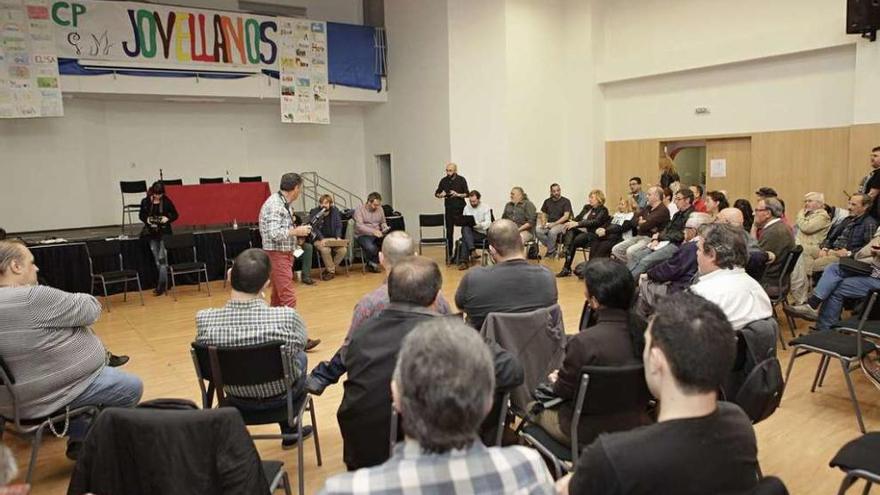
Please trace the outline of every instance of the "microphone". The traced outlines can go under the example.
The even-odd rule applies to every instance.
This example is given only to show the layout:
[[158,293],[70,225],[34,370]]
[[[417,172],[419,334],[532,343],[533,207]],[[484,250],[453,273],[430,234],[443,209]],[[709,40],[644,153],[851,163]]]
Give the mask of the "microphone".
[[160,178],[159,176],[160,182],[162,182],[164,181],[163,173],[163,169],[161,167],[159,170],[160,174],[159,172]]

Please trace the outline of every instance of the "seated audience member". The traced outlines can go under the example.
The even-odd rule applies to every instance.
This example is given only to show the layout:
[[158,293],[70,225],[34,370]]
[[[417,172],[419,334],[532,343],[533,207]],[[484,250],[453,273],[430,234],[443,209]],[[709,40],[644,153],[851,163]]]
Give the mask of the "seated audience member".
[[615,245],[612,249],[612,253],[616,259],[624,263],[628,262],[630,256],[650,243],[653,235],[662,231],[668,224],[670,217],[670,211],[664,203],[664,190],[654,185],[647,190],[647,206],[639,210],[632,222],[636,225],[636,235]]
[[748,254],[748,261],[746,267],[746,272],[751,276],[757,280],[761,280],[769,258],[769,254],[761,249],[756,239],[749,234],[748,230],[745,229],[743,213],[739,208],[731,207],[721,210],[715,218],[715,223],[731,225],[737,228],[744,236]]
[[377,261],[385,233],[389,230],[381,203],[382,199],[381,195],[375,191],[368,195],[366,203],[358,207],[354,213],[356,240],[363,250],[367,260],[367,270],[376,273],[381,271]]
[[636,280],[639,276],[653,266],[671,257],[677,250],[684,238],[684,227],[687,219],[693,211],[691,203],[694,194],[688,189],[683,189],[674,194],[678,210],[664,230],[652,237],[652,241],[642,249],[633,253],[629,258],[627,266]]
[[637,206],[638,210],[646,207],[648,203],[647,197],[644,191],[642,191],[642,182],[641,177],[631,177],[629,181],[630,197]]
[[[4,337],[0,342],[0,356],[5,361],[6,369],[19,385],[27,384],[25,388],[20,387],[17,405],[23,418],[41,418],[65,409],[91,405],[103,407],[134,407],[141,398],[143,387],[140,378],[113,367],[116,361],[128,361],[110,355],[90,327],[99,318],[102,308],[96,298],[88,294],[66,292],[37,284],[38,268],[29,249],[21,241],[0,240],[0,332]],[[72,459],[76,458],[88,430],[89,420],[79,417],[70,421],[68,433],[69,438],[66,455]],[[11,396],[4,394],[0,398],[0,414],[7,418],[13,417]]]
[[684,241],[677,252],[673,256],[650,269],[642,275],[638,288],[638,298],[636,306],[637,313],[641,316],[646,318],[653,313],[653,309],[659,300],[669,294],[682,291],[691,285],[698,271],[697,254],[699,237],[698,232],[701,226],[710,223],[712,219],[708,214],[695,212],[690,215],[685,225],[684,236]]
[[645,337],[644,363],[647,385],[660,404],[658,423],[628,431],[601,435],[579,455],[575,472],[556,482],[559,494],[613,494],[630,495],[652,493],[660,494],[697,495],[729,493],[746,493],[757,484],[757,445],[752,425],[745,413],[733,403],[718,401],[717,391],[729,374],[734,362],[736,350],[734,332],[722,311],[714,304],[686,291],[668,297],[649,324]]
[[804,252],[798,259],[791,276],[789,299],[797,305],[805,303],[808,294],[808,290],[811,285],[809,280],[813,270],[813,261],[818,255],[821,244],[825,239],[831,227],[831,219],[828,213],[824,208],[824,194],[816,192],[810,192],[805,195],[804,208],[799,211],[796,220],[797,231],[795,237],[796,244],[802,246]]
[[[342,345],[329,361],[322,362],[313,368],[306,381],[306,390],[313,395],[321,395],[326,387],[337,382],[346,371],[344,363],[345,354],[353,334],[362,324],[388,307],[390,302],[387,277],[381,285],[360,299],[354,309],[351,323]],[[405,231],[395,231],[388,234],[384,242],[379,256],[380,264],[388,274],[398,262],[416,253],[416,243]],[[442,315],[451,314],[451,308],[442,293],[438,293],[433,310]]]
[[342,239],[343,225],[341,213],[334,203],[333,196],[326,194],[319,198],[319,206],[309,211],[309,217],[313,219],[318,215],[322,216],[318,229],[314,230],[314,245],[319,252],[324,265],[323,271],[321,275],[323,281],[334,279],[337,266],[344,260],[347,253],[347,246],[326,246],[325,241]]
[[619,200],[617,206],[617,211],[613,214],[610,222],[607,226],[596,229],[596,235],[597,239],[593,240],[590,247],[590,258],[593,259],[597,258],[610,257],[613,247],[623,241],[631,239],[636,227],[634,220],[638,208],[634,200],[630,197],[622,196]]
[[535,233],[538,239],[546,248],[545,256],[550,257],[556,255],[556,248],[559,237],[565,230],[565,225],[571,217],[572,213],[572,206],[570,200],[561,195],[561,187],[555,183],[550,186],[550,197],[546,199],[543,203],[540,211],[546,216],[546,223],[537,227]]
[[[283,341],[293,354],[290,368],[295,382],[294,398],[295,403],[304,396],[304,378],[307,368],[307,358],[305,353],[306,327],[296,310],[287,306],[270,307],[263,298],[263,293],[270,285],[271,262],[268,255],[262,249],[252,248],[244,251],[236,257],[229,271],[229,276],[232,288],[229,300],[223,308],[214,308],[199,310],[196,315],[196,343],[219,347],[238,347],[262,344],[274,341]],[[284,382],[277,381],[250,387],[226,386],[225,391],[230,403],[242,410],[255,411],[285,408],[287,404]],[[290,435],[297,433],[297,429],[285,422],[279,423],[281,433]],[[283,448],[293,448],[296,444],[296,439],[284,439],[282,443]],[[311,426],[303,426],[304,435],[311,432]]]
[[574,219],[565,224],[565,234],[564,238],[565,260],[562,270],[557,274],[558,278],[571,275],[571,267],[577,248],[589,248],[592,242],[597,239],[596,230],[607,226],[610,220],[609,212],[605,205],[605,196],[601,190],[594,190],[589,193],[588,202]]
[[496,264],[492,266],[473,268],[466,273],[459,284],[455,298],[456,306],[467,314],[467,321],[473,328],[480,329],[486,316],[491,312],[516,313],[527,312],[549,307],[557,303],[557,290],[555,278],[546,266],[529,264],[523,253],[523,244],[516,225],[513,221],[501,219],[495,222],[489,227],[488,236],[490,254]]
[[705,202],[703,198],[704,189],[701,185],[695,184],[697,185],[691,185],[689,188],[694,195],[693,207],[695,212],[706,213],[706,206]]
[[534,229],[537,224],[537,214],[535,206],[528,198],[522,187],[513,187],[510,193],[510,197],[511,201],[506,204],[504,209],[502,218],[513,221],[517,226],[524,245],[534,239]]
[[880,288],[880,234],[876,234],[868,245],[864,246],[856,255],[854,259],[870,264],[872,271],[868,276],[862,275],[842,269],[840,263],[828,265],[823,272],[821,277],[806,304],[794,306],[789,310],[798,315],[817,321],[816,330],[821,331],[829,330],[833,324],[839,320],[845,299],[863,298],[872,290]]
[[[396,445],[390,459],[379,465],[331,477],[319,493],[330,495],[355,494],[422,493],[450,494],[507,493],[554,494],[553,483],[545,464],[537,452],[520,446],[487,448],[478,440],[478,428],[492,405],[492,395],[496,385],[491,354],[478,334],[459,321],[451,318],[426,319],[405,336],[393,368],[390,390],[391,402],[401,418],[405,441]],[[388,436],[376,439],[377,447],[388,451]],[[386,402],[380,406],[387,411],[390,405]]]
[[675,193],[669,187],[663,187],[663,203],[667,208],[669,213],[670,219],[677,213],[679,209],[674,199]]
[[849,216],[829,231],[825,239],[820,245],[812,264],[811,272],[822,271],[829,265],[838,262],[839,258],[850,257],[864,246],[868,244],[877,229],[878,223],[869,213],[872,200],[868,195],[856,194],[849,199]]
[[759,200],[755,209],[755,224],[762,233],[757,237],[760,248],[771,255],[762,282],[768,286],[776,286],[785,264],[786,258],[790,251],[795,247],[794,238],[791,230],[780,218],[784,211],[781,202],[771,197]]
[[[589,260],[584,268],[585,296],[590,309],[589,327],[570,337],[566,346],[564,362],[561,369],[556,370],[548,376],[553,393],[566,401],[556,407],[543,410],[531,418],[555,439],[566,445],[570,444],[571,423],[573,411],[573,402],[577,395],[582,366],[621,366],[640,363],[642,348],[636,344],[641,343],[644,326],[636,324],[629,314],[634,291],[634,281],[625,266],[611,260],[599,258]],[[624,430],[651,423],[644,409],[605,416],[585,416],[580,419],[578,436],[579,444],[589,444],[602,432]]]
[[745,199],[739,199],[734,202],[733,207],[741,211],[743,218],[743,227],[747,232],[751,233],[754,223],[754,213],[751,205],[749,201]]
[[463,211],[463,216],[470,216],[474,217],[475,226],[461,226],[461,244],[460,257],[458,261],[460,270],[465,270],[470,267],[472,254],[478,245],[482,246],[486,239],[486,233],[492,221],[491,219],[492,215],[490,206],[481,201],[481,195],[479,191],[475,190],[469,192],[468,201]]
[[721,224],[703,226],[697,246],[698,280],[689,290],[718,305],[724,313],[734,329],[740,329],[753,321],[770,317],[773,313],[770,299],[760,284],[746,273],[744,268],[748,259],[746,244],[741,230],[734,226]]
[[720,211],[729,207],[729,204],[725,194],[719,191],[711,191],[706,194],[705,203],[706,212],[714,218]]
[[[390,437],[391,397],[389,385],[402,339],[421,323],[441,317],[433,310],[442,282],[440,270],[436,263],[425,257],[411,256],[396,263],[388,276],[388,291],[391,303],[387,308],[360,326],[353,334],[343,361],[349,375],[344,384],[344,393],[337,417],[343,440],[343,459],[349,470],[378,465],[388,459],[388,441]],[[496,345],[489,349],[495,354],[496,388],[505,389],[522,384],[523,376],[522,367],[511,355]]]

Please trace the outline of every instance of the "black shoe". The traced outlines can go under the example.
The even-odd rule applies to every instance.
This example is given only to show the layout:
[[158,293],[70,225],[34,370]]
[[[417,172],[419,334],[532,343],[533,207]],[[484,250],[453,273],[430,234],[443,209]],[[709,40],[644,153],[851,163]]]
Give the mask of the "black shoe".
[[556,277],[561,278],[570,276],[573,272],[568,268],[564,268],[558,273],[557,273]]
[[321,278],[323,281],[327,281],[331,280],[335,277],[335,273],[327,271],[326,271],[322,273]]
[[68,459],[76,461],[79,455],[82,448],[83,442],[81,441],[68,441],[68,442],[65,454]]
[[380,273],[381,271],[380,267],[374,263],[372,262],[368,262],[366,267],[368,272],[375,273]]
[[308,351],[313,349],[318,346],[321,342],[321,339],[307,339],[306,345],[305,346],[305,350]]
[[306,377],[305,389],[310,395],[320,396],[328,385],[329,385],[322,380],[311,374]]
[[124,365],[130,360],[129,356],[125,355],[114,355],[108,351],[107,353],[108,355],[107,364],[111,367],[119,367]]
[[[282,450],[288,450],[296,448],[298,437],[298,433],[295,429],[295,433],[293,433],[297,438],[287,439],[282,440]],[[307,438],[311,436],[313,432],[313,428],[310,424],[302,427],[303,439]]]
[[153,292],[155,296],[160,296],[164,294],[165,294],[166,291],[164,287],[156,287]]
[[304,278],[300,281],[304,284],[307,285],[313,285],[316,283],[313,279],[309,278]]

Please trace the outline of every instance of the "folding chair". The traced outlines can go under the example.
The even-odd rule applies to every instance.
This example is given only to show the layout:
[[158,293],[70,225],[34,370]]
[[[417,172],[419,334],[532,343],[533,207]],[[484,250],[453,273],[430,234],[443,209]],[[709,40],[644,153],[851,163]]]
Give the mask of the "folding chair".
[[163,179],[161,182],[166,186],[178,186],[183,185],[183,180],[181,179]]
[[[100,282],[103,289],[104,299],[107,310],[111,311],[110,301],[108,297],[107,285],[122,283],[123,287],[124,301],[127,301],[127,284],[131,281],[136,282],[142,306],[144,302],[139,274],[136,270],[124,268],[120,241],[116,240],[112,241],[101,240],[99,241],[87,241],[85,245],[87,255],[89,262],[89,271],[91,279],[91,291],[93,295],[96,282]],[[96,272],[94,268],[94,261],[99,258],[116,258],[118,264],[116,270]]]
[[[21,416],[19,393],[19,385],[15,384],[15,379],[4,360],[0,357],[0,390],[4,390],[6,395],[11,399],[12,407],[12,418],[0,414],[0,440],[5,431],[9,430],[13,434],[22,438],[30,438],[31,444],[31,453],[25,482],[31,484],[39,449],[44,431],[48,429],[57,436],[63,436],[71,419],[85,415],[95,416],[99,409],[95,406],[86,406],[58,411],[48,416],[36,418],[25,418]],[[55,425],[65,425],[64,431],[56,433]]]
[[[419,242],[418,246],[420,256],[422,253],[422,245],[442,245],[448,251],[450,247],[447,246],[445,214],[419,214]],[[426,237],[423,230],[427,228],[442,228],[441,237]],[[449,263],[448,256],[445,262]]]
[[865,429],[860,408],[851,379],[849,374],[856,369],[863,368],[862,358],[871,352],[876,350],[878,346],[864,338],[863,329],[868,318],[872,316],[877,298],[880,291],[870,291],[868,302],[860,318],[857,328],[840,327],[827,331],[810,333],[796,338],[789,343],[793,347],[785,379],[786,389],[789,385],[789,379],[795,360],[800,357],[810,353],[819,353],[821,357],[810,391],[814,393],[817,386],[822,386],[827,368],[832,358],[836,359],[840,363],[857,419],[860,431],[865,434]]
[[260,176],[240,176],[239,178],[239,182],[241,183],[256,182],[263,182],[262,177]]
[[[764,287],[770,299],[774,317],[777,318],[776,310],[778,305],[786,301],[791,288],[790,279],[799,258],[803,251],[803,247],[797,244],[787,255],[778,279],[771,284],[765,285]],[[786,319],[793,336],[795,336],[795,327],[792,323],[791,317],[786,313],[787,317]],[[781,332],[779,332],[779,340],[783,348],[786,348]]]
[[838,495],[843,495],[854,484],[860,479],[865,481],[865,486],[862,494],[868,494],[874,483],[880,483],[880,455],[877,455],[880,450],[880,432],[871,432],[849,442],[838,451],[830,462],[829,466],[839,468],[846,473],[838,491]]
[[248,227],[243,229],[229,229],[221,231],[221,239],[223,246],[223,252],[225,263],[223,287],[226,287],[226,277],[225,272],[230,269],[236,256],[245,250],[253,247],[251,236],[251,232]]
[[192,261],[186,261],[167,265],[172,285],[171,291],[175,301],[177,300],[176,293],[176,276],[195,273],[197,276],[198,290],[201,291],[201,274],[204,274],[207,294],[210,298],[210,287],[206,263],[198,261],[198,257],[193,233],[183,233],[163,236],[163,243],[169,255],[175,252],[181,253],[181,257],[189,257],[182,254],[191,251],[192,257]]
[[122,200],[122,233],[125,233],[126,215],[128,218],[128,223],[129,225],[133,224],[131,217],[131,213],[139,214],[140,208],[140,201],[133,203],[126,203],[126,194],[132,194],[145,195],[147,191],[147,185],[145,180],[139,181],[119,181]]
[[199,179],[199,184],[220,184],[224,182],[224,179],[221,177],[213,177],[209,178],[201,177]]
[[[302,422],[305,410],[309,410],[315,445],[317,465],[322,466],[322,460],[314,404],[311,396],[306,393],[300,398],[293,398],[293,387],[295,383],[291,368],[292,352],[281,340],[263,344],[237,347],[218,347],[192,343],[191,353],[201,393],[204,408],[211,408],[215,395],[219,407],[228,406],[235,407],[234,403],[229,402],[225,391],[226,387],[250,387],[280,381],[286,391],[286,406],[278,409],[256,412],[239,409],[246,425],[261,425],[285,422],[290,426],[297,428],[297,435],[283,434],[264,434],[250,435],[254,439],[273,439],[292,440],[296,436],[298,456],[299,494],[304,494],[304,466]],[[304,374],[299,380],[305,380],[305,369]]]
[[[578,430],[582,415],[608,415],[647,410],[651,395],[648,390],[644,375],[644,367],[641,363],[615,367],[591,366],[582,367],[577,394],[575,398],[570,428],[569,445],[563,445],[537,424],[529,422],[520,430],[520,437],[536,449],[553,464],[557,479],[566,473],[572,471],[580,454],[581,446],[589,443],[594,439],[578,439]],[[635,428],[641,424],[632,424]]]
[[350,267],[353,263],[356,254],[360,258],[362,266],[362,272],[366,274],[366,266],[367,262],[363,250],[356,240],[354,235],[355,225],[354,219],[353,218],[343,223],[343,238],[349,242],[347,253],[348,261],[348,265],[346,268],[346,276],[348,276]]

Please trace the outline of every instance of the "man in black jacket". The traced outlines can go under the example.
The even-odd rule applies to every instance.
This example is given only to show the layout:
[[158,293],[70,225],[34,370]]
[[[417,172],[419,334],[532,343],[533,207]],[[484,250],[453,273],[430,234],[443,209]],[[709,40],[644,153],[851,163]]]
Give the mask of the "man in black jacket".
[[179,215],[172,201],[165,194],[165,187],[161,181],[154,182],[140,205],[139,218],[144,224],[141,234],[142,238],[148,239],[158,271],[158,283],[154,292],[157,296],[163,294],[167,289],[167,253],[162,240],[163,236],[172,234],[171,224],[176,221]]
[[[442,283],[442,276],[436,263],[428,258],[412,256],[398,262],[392,269],[388,278],[388,289],[391,305],[376,316],[365,322],[353,335],[344,358],[348,376],[344,386],[344,394],[337,416],[343,439],[344,462],[349,470],[379,465],[389,458],[388,440],[390,435],[391,401],[390,383],[396,360],[403,338],[421,323],[441,316],[431,310]],[[523,380],[523,369],[509,353],[496,346],[490,348],[494,356],[496,375],[496,389],[504,390],[520,385]]]
[[672,257],[678,249],[680,244],[684,241],[684,229],[688,218],[694,210],[692,205],[694,197],[693,192],[689,189],[680,189],[673,197],[678,210],[670,222],[662,232],[653,235],[652,240],[645,248],[633,253],[627,265],[636,280],[649,269],[655,265]]
[[319,200],[319,206],[309,212],[310,223],[317,224],[318,228],[312,231],[314,238],[314,246],[319,252],[324,265],[321,278],[326,281],[335,277],[336,268],[344,259],[347,252],[347,246],[328,246],[326,240],[342,240],[343,223],[340,211],[334,204],[333,196],[324,193]]

